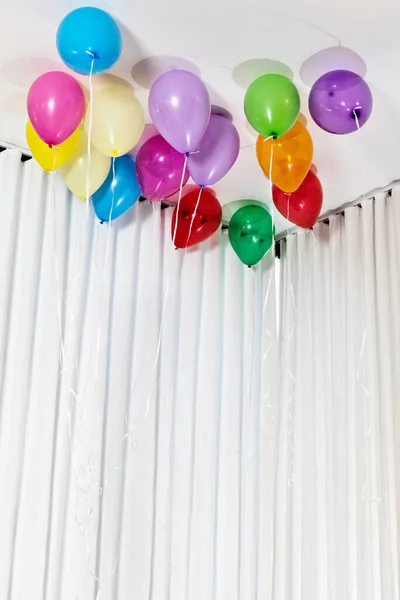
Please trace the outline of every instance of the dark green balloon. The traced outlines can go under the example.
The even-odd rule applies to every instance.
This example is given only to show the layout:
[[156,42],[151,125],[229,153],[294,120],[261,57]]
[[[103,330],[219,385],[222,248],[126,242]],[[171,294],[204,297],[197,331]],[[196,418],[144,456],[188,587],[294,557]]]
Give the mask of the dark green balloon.
[[248,266],[252,266],[258,263],[268,251],[272,245],[274,237],[274,227],[271,215],[264,206],[248,204],[235,212],[230,221],[228,230],[230,242],[234,250],[242,262]]
[[279,74],[266,74],[255,80],[249,87],[246,92],[244,102],[244,110],[248,121],[255,130],[263,136],[267,138],[272,137],[276,138],[282,136],[292,128],[298,118],[300,111],[300,97],[296,86],[287,78]]

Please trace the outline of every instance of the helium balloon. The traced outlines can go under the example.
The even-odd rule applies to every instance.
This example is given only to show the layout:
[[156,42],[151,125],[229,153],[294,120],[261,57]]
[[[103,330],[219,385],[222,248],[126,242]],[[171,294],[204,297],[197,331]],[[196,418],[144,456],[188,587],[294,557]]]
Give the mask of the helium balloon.
[[29,119],[40,138],[48,145],[59,145],[72,135],[82,121],[85,111],[85,98],[82,89],[77,81],[70,74],[54,71],[40,76],[32,85],[28,93],[27,104]]
[[253,205],[259,205],[265,208],[265,202],[262,202],[254,200],[249,201],[248,199],[240,199],[242,200],[237,200],[226,203],[222,206],[223,215],[222,216],[222,220],[229,223],[232,217],[238,210],[244,206],[248,206],[250,202]]
[[105,222],[115,219],[122,215],[126,212],[134,205],[141,195],[139,185],[136,177],[134,160],[129,155],[114,159],[115,163],[111,168],[107,178],[99,190],[94,193],[92,199],[95,212],[100,221]]
[[136,171],[139,184],[143,195],[147,200],[154,201],[158,201],[166,198],[174,194],[180,189],[181,183],[186,184],[190,175],[185,167],[185,157],[174,149],[161,135],[156,135],[145,142],[139,151],[136,160]]
[[310,113],[317,125],[327,132],[340,135],[354,132],[365,124],[371,115],[373,104],[372,92],[364,79],[357,74],[347,70],[336,70],[325,74],[316,81],[311,90],[309,97],[309,107]]
[[239,135],[235,127],[231,121],[225,117],[217,114],[211,114],[207,129],[196,153],[190,155],[188,159],[188,167],[191,177],[198,185],[203,187],[213,185],[221,179],[227,174],[238,158],[240,146],[240,140]]
[[189,71],[176,69],[166,72],[157,79],[151,89],[149,99],[149,110],[151,118],[160,134],[180,153],[185,154],[197,151],[205,133],[209,122],[211,109],[209,93],[205,85],[196,75]]
[[93,145],[104,154],[111,157],[118,157],[130,152],[140,139],[144,128],[144,115],[142,107],[132,91],[121,87],[107,87],[94,94],[93,101],[93,111],[88,107],[84,123],[85,129],[88,135],[91,128],[91,140]]
[[299,188],[294,193],[286,193],[273,185],[273,200],[276,207],[283,216],[291,222],[300,227],[307,229],[314,226],[320,214],[323,201],[323,192],[321,184],[317,176],[310,170],[305,179]]
[[313,144],[311,136],[304,125],[298,120],[293,127],[287,133],[275,140],[265,138],[259,135],[256,146],[256,150],[258,161],[265,175],[281,190],[289,193],[294,191],[301,185],[309,170],[312,162],[313,154]]
[[74,10],[65,16],[58,28],[56,41],[58,53],[65,64],[72,70],[83,75],[103,73],[113,66],[120,56],[122,48],[122,38],[120,30],[116,22],[107,12],[95,7],[83,7]]
[[183,196],[179,204],[175,207],[171,225],[171,234],[174,245],[179,248],[191,247],[204,241],[210,237],[217,231],[220,226],[222,218],[222,209],[220,204],[213,191],[206,188],[204,189],[198,188],[191,191]]
[[300,97],[297,89],[293,83],[287,78],[279,74],[266,74],[255,80],[249,87],[246,92],[244,102],[244,108],[247,119],[251,125],[258,133],[267,138],[277,138],[283,135],[292,128],[299,116],[300,112]]
[[88,139],[83,130],[80,134],[78,145],[70,160],[60,167],[60,171],[63,181],[73,194],[81,198],[85,198],[92,195],[103,184],[109,173],[111,162],[111,158],[102,154],[95,148],[91,145],[90,154],[90,159],[88,153]]
[[76,149],[78,144],[80,135],[79,128],[66,140],[62,143],[56,146],[51,147],[40,138],[34,129],[30,121],[28,121],[26,128],[26,139],[33,156],[38,163],[47,173],[56,170],[61,166],[72,156]]
[[274,237],[274,227],[272,218],[266,207],[255,205],[249,203],[238,210],[232,217],[229,223],[228,232],[230,242],[234,250],[242,262],[248,266],[252,266],[258,263],[268,251],[272,245]]

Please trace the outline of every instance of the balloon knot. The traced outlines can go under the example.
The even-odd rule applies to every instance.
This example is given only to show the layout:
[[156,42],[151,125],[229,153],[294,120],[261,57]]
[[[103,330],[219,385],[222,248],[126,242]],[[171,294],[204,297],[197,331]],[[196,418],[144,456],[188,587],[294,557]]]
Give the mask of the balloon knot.
[[104,221],[102,220],[100,220],[100,224],[103,225],[104,223]]

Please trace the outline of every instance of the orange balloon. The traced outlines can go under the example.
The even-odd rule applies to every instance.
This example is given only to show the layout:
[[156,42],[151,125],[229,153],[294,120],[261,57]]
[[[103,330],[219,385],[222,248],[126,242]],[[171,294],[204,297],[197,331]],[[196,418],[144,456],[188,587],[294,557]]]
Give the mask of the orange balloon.
[[297,190],[304,180],[311,166],[313,155],[313,144],[312,139],[308,131],[299,119],[292,128],[285,134],[276,139],[271,139],[258,136],[256,147],[257,158],[261,167],[265,174],[278,188],[287,193],[291,193]]

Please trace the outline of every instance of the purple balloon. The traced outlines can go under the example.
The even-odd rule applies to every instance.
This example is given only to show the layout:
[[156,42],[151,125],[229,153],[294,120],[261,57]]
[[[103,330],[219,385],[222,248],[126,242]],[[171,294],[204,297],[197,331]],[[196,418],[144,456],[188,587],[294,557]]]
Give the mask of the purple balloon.
[[160,76],[152,86],[149,97],[149,109],[150,115],[156,127],[162,136],[180,153],[187,154],[197,150],[208,126],[211,111],[210,98],[207,88],[197,75],[185,70],[171,70]]
[[227,174],[236,161],[239,153],[240,145],[240,140],[238,132],[232,122],[225,117],[217,114],[212,114],[205,134],[196,153],[190,155],[188,159],[188,168],[191,176],[197,185],[202,186],[210,186],[215,184]]
[[335,134],[347,134],[355,131],[366,123],[372,111],[373,101],[371,91],[367,84],[358,74],[345,70],[336,70],[325,74],[316,81],[311,90],[309,98],[309,109],[312,117],[319,127],[328,132]]
[[[172,195],[177,192],[180,188],[183,173],[185,166],[185,157],[174,149],[161,135],[156,135],[145,142],[138,152],[136,160],[136,172],[139,185],[143,195],[147,200],[154,201],[159,201]],[[189,174],[186,168],[183,178],[183,184],[187,183]]]

